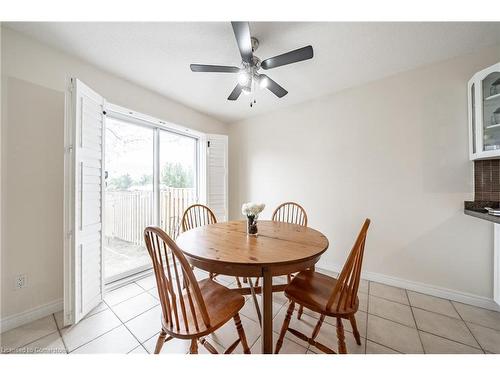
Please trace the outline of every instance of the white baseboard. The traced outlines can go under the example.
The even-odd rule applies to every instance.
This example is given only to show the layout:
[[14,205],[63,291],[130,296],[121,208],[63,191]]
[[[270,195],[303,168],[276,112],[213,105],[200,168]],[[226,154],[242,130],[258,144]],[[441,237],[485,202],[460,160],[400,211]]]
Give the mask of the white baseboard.
[[63,299],[58,299],[58,300],[27,310],[23,312],[11,315],[0,320],[0,334],[9,330],[31,322],[57,312],[63,310]]
[[[423,283],[403,279],[373,272],[362,271],[362,278],[372,281],[378,282],[392,286],[402,288],[421,293],[458,302],[492,310],[500,311],[500,307],[493,299],[464,292],[449,289]],[[318,269],[323,269],[327,271],[340,272],[343,266],[338,265],[328,265],[320,262],[316,265]]]

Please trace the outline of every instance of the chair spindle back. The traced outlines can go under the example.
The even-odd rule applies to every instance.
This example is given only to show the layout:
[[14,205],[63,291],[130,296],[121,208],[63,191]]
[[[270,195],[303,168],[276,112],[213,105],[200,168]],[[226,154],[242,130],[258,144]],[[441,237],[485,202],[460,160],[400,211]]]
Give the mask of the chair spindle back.
[[[210,319],[197,281],[189,264],[181,250],[171,238],[159,227],[147,227],[144,231],[145,243],[152,260],[155,275],[164,319],[171,331],[176,332],[183,330],[195,332],[199,331],[201,327],[210,327]],[[190,327],[189,322],[195,323]]]
[[307,221],[308,221],[306,212],[304,208],[298,204],[294,202],[286,202],[281,204],[277,207],[273,213],[272,218],[273,221],[285,222],[305,226],[307,226]]
[[359,286],[365,244],[368,228],[370,224],[370,219],[367,218],[364,223],[361,229],[350,253],[343,267],[333,291],[327,303],[326,309],[330,309],[333,303],[337,301],[336,307],[337,311],[348,308],[353,308],[355,303]]
[[198,204],[193,204],[186,209],[183,215],[182,220],[182,230],[186,231],[197,227],[215,223],[217,223],[216,217],[212,210],[208,207],[204,205]]

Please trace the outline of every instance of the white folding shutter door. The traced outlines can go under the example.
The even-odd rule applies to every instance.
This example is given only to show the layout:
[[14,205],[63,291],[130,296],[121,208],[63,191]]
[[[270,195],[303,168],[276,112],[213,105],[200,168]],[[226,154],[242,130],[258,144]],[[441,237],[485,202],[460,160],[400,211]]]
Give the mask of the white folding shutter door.
[[228,137],[223,135],[208,135],[207,139],[208,143],[207,154],[207,204],[213,211],[219,221],[228,221]]
[[73,303],[74,313],[74,323],[76,323],[101,302],[103,297],[103,222],[102,217],[104,180],[103,175],[104,151],[104,116],[103,112],[104,99],[98,94],[78,80],[73,79],[73,91],[74,138],[74,192],[75,202],[73,263],[74,267],[73,277],[74,281],[74,299]]

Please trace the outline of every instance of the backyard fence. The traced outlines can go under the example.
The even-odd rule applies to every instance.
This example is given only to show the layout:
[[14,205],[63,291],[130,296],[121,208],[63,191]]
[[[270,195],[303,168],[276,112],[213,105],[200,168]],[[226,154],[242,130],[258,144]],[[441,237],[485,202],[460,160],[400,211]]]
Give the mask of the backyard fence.
[[[154,210],[153,206],[154,196],[152,191],[121,191],[117,192],[106,192],[105,201],[105,233],[106,237],[125,241],[140,245],[144,244],[143,233],[145,227],[154,223]],[[167,188],[160,191],[160,203],[159,207],[160,221],[159,226],[164,229],[174,240],[178,234],[181,219],[183,213],[188,206],[196,202],[196,193],[194,188]]]

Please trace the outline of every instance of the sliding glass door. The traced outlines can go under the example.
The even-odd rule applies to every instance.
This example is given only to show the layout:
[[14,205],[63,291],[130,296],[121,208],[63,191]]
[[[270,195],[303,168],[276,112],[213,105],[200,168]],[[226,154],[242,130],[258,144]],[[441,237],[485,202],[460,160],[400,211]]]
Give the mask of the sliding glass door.
[[159,171],[160,209],[159,213],[160,225],[169,235],[175,239],[177,237],[183,212],[190,205],[198,201],[197,186],[197,157],[198,143],[197,139],[181,135],[160,129],[159,134]]
[[198,139],[165,130],[158,127],[139,124],[131,120],[108,117],[106,121],[105,154],[105,195],[104,220],[105,236],[104,247],[105,281],[111,282],[151,268],[151,262],[144,244],[143,235],[144,228],[149,225],[161,226],[174,240],[178,233],[182,214],[187,206],[198,201]]

